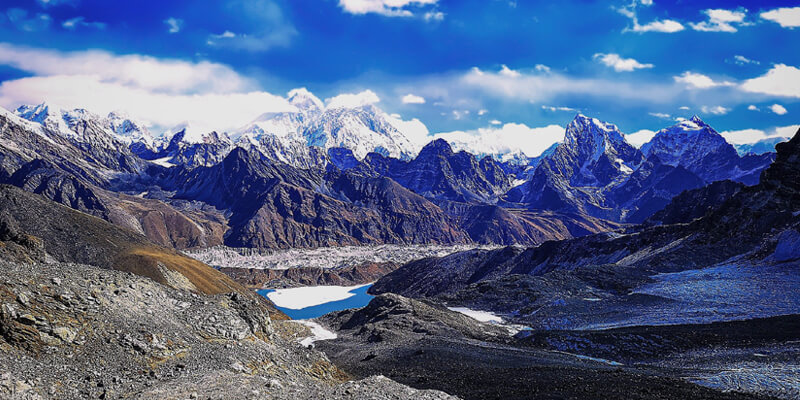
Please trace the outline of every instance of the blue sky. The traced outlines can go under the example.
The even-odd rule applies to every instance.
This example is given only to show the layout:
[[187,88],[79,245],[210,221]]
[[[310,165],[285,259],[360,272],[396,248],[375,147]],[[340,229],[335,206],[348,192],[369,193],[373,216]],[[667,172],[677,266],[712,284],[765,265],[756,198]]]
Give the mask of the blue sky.
[[[775,129],[797,125],[800,103],[800,4],[796,1],[751,2],[630,0],[614,2],[570,1],[553,2],[494,0],[276,0],[170,1],[6,0],[0,10],[0,105],[9,108],[24,102],[53,101],[70,106],[132,108],[131,112],[161,128],[180,118],[192,119],[191,108],[210,95],[204,115],[218,106],[232,116],[220,120],[217,129],[228,129],[258,110],[247,102],[257,102],[266,111],[284,108],[281,97],[292,88],[306,87],[322,99],[369,90],[381,108],[406,120],[420,119],[431,133],[458,131],[457,135],[476,136],[496,134],[505,127],[534,129],[554,125],[565,126],[577,111],[615,123],[626,133],[659,129],[697,113],[719,131],[739,131],[738,140],[775,134]],[[140,104],[174,104],[173,115]]]

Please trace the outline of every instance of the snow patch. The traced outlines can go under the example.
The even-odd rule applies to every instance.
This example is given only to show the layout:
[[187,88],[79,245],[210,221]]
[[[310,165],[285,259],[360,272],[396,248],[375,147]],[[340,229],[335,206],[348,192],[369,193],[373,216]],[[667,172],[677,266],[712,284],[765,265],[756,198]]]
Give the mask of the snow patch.
[[305,338],[300,341],[300,344],[305,347],[311,346],[314,342],[324,340],[332,340],[338,338],[337,334],[325,328],[318,323],[312,321],[306,320],[293,320],[290,322],[293,322],[309,327],[311,331],[312,336]]
[[449,310],[457,312],[472,318],[478,321],[483,322],[502,324],[504,320],[500,317],[490,312],[484,311],[474,310],[464,307],[448,307]]

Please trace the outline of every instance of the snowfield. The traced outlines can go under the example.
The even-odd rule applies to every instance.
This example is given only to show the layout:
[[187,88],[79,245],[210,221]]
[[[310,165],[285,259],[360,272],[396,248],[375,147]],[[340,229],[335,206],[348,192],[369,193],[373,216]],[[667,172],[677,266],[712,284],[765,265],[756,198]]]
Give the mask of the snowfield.
[[452,246],[432,245],[388,245],[364,246],[329,247],[312,249],[294,249],[278,250],[240,249],[221,246],[199,250],[187,251],[186,254],[205,263],[218,268],[281,269],[304,267],[333,268],[354,266],[367,262],[395,262],[400,264],[428,257],[439,257],[462,251],[474,249],[493,249],[501,246],[461,245]]
[[481,322],[487,322],[501,324],[503,323],[503,319],[501,317],[494,314],[490,312],[484,311],[474,310],[464,307],[448,307],[449,310],[461,313],[474,319]]

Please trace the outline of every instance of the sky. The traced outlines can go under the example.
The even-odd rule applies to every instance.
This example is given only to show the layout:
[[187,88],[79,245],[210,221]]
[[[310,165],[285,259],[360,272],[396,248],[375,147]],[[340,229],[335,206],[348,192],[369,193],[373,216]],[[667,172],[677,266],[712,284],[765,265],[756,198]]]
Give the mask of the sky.
[[435,135],[492,151],[522,150],[531,157],[562,137],[564,128],[577,112],[614,123],[635,143],[645,142],[653,132],[696,114],[732,141],[747,143],[769,136],[794,134],[800,113],[800,1],[688,1],[630,0],[605,2],[566,0],[557,2],[510,0],[218,0],[203,1],[5,0],[0,7],[0,106],[11,110],[22,104],[46,101],[68,107],[82,107],[101,114],[120,109],[150,124],[157,131],[184,122],[219,130],[234,130],[265,112],[290,110],[285,93],[303,86],[322,99],[371,103],[409,123],[422,141]]

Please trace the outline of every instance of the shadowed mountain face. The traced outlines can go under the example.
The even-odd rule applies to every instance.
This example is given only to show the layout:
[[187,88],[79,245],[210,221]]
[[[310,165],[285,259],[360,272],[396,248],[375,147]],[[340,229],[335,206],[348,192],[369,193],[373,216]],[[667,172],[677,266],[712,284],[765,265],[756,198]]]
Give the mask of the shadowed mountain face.
[[498,197],[510,189],[510,179],[496,163],[489,156],[479,160],[472,154],[465,152],[454,153],[449,144],[441,139],[437,139],[424,147],[416,158],[408,162],[384,157],[377,154],[369,154],[361,165],[354,170],[371,175],[385,176],[391,178],[410,190],[431,199],[464,202],[496,202]]
[[739,156],[733,147],[720,135],[697,117],[658,132],[651,142],[644,145],[640,151],[626,142],[616,127],[598,120],[579,115],[568,125],[565,140],[553,153],[541,159],[530,180],[508,192],[505,200],[524,204],[528,207],[581,213],[612,220],[639,223],[668,204],[673,197],[683,191],[698,188],[717,180],[730,179],[748,184],[756,184],[761,171],[767,167],[773,158],[772,154]]
[[[729,262],[746,268],[800,259],[795,243],[800,223],[800,160],[800,134],[790,141],[779,145],[776,161],[762,174],[761,184],[751,187],[726,189],[730,184],[721,183],[679,196],[661,216],[679,215],[678,224],[633,229],[628,234],[601,234],[557,242],[549,242],[524,250],[509,248],[490,251],[477,251],[458,253],[445,257],[421,260],[407,264],[378,281],[370,290],[375,293],[392,292],[413,297],[438,297],[459,303],[515,313],[519,319],[535,324],[551,324],[550,317],[556,318],[555,311],[536,311],[538,307],[555,310],[557,305],[550,303],[555,295],[563,299],[558,315],[571,312],[577,313],[572,322],[560,321],[565,326],[600,323],[619,311],[608,304],[625,303],[628,310],[660,302],[647,297],[626,296],[643,289],[656,273],[673,273],[716,266],[725,269]],[[612,315],[596,318],[587,313],[587,307],[602,310]],[[583,298],[614,299],[611,303],[599,302],[587,306]],[[701,213],[705,215],[693,221],[681,218]],[[688,203],[685,214],[674,209]],[[729,197],[718,205],[718,197]],[[570,289],[572,294],[557,294]]]
[[182,255],[173,250],[155,245],[145,237],[115,226],[105,221],[52,202],[38,195],[29,193],[13,186],[1,185],[0,190],[0,211],[20,232],[40,238],[45,252],[60,262],[81,263],[136,273],[166,285],[210,294],[234,291],[241,288],[223,274],[195,260]]
[[[709,178],[725,176],[743,180],[756,174],[771,155],[738,158],[711,128],[696,119],[662,131],[645,154],[628,144],[615,126],[579,114],[567,129],[564,141],[535,160],[520,158],[515,176],[507,164],[496,163],[490,156],[479,159],[466,152],[454,152],[445,140],[432,141],[414,158],[407,156],[407,145],[385,115],[374,109],[320,111],[319,102],[298,92],[294,98],[307,114],[268,115],[256,121],[233,142],[225,133],[201,133],[184,126],[166,142],[155,140],[140,125],[113,113],[105,119],[82,110],[62,111],[43,105],[2,114],[1,180],[141,233],[160,244],[180,248],[222,245],[269,248],[307,247],[391,243],[459,244],[473,242],[488,244],[535,244],[616,229],[623,223],[640,223],[667,205],[676,194],[703,186]],[[360,162],[352,148],[359,145],[359,156],[384,139],[394,143],[386,154],[402,154],[401,159],[370,152]],[[669,143],[685,143],[682,154],[665,154]],[[358,138],[356,126],[367,126],[376,137]],[[306,129],[311,120],[319,122],[317,136]],[[521,176],[531,178],[515,188]],[[304,142],[317,137],[319,146]]]

